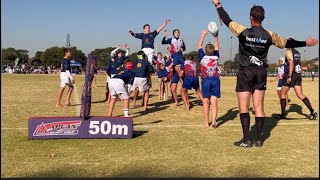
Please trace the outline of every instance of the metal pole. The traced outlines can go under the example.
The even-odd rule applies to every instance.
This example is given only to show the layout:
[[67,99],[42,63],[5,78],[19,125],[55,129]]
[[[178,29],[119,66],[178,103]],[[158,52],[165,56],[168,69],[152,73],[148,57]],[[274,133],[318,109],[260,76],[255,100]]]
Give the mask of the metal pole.
[[230,61],[232,61],[231,56],[232,58],[232,37],[231,35],[231,39],[230,50]]

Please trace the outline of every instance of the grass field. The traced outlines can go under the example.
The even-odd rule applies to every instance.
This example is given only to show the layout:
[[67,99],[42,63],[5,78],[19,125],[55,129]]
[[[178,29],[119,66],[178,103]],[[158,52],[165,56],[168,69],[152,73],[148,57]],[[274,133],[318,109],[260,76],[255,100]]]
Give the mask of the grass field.
[[[291,102],[288,107],[290,120],[275,120],[271,115],[279,113],[280,109],[276,92],[276,83],[268,84],[265,101],[266,121],[263,135],[266,139],[262,148],[237,148],[232,143],[242,138],[242,131],[239,118],[235,88],[236,79],[232,77],[221,77],[222,96],[219,100],[218,129],[204,128],[202,108],[194,92],[190,90],[190,100],[194,106],[189,113],[185,111],[180,98],[180,106],[176,108],[166,101],[158,101],[157,91],[152,93],[149,105],[150,110],[148,114],[141,113],[143,108],[129,109],[134,121],[134,138],[125,140],[106,139],[86,140],[27,140],[27,121],[29,117],[48,116],[77,116],[85,76],[75,76],[76,84],[76,91],[71,99],[75,106],[60,108],[55,108],[55,100],[60,83],[58,75],[16,75],[1,74],[1,177],[315,177],[319,177],[319,120],[311,121],[307,119],[309,111],[291,90],[289,94]],[[98,116],[106,116],[108,105],[103,101],[105,97],[105,76],[99,75],[97,79],[98,88],[93,88],[93,97],[91,111],[91,115]],[[303,79],[303,91],[310,100],[315,109],[319,110],[319,91],[318,87],[319,79]],[[114,116],[122,115],[122,103],[117,101]],[[254,114],[251,110],[251,127],[254,123]],[[65,103],[66,91],[61,102]],[[53,152],[55,157],[49,157]],[[153,82],[157,82],[155,76]]]

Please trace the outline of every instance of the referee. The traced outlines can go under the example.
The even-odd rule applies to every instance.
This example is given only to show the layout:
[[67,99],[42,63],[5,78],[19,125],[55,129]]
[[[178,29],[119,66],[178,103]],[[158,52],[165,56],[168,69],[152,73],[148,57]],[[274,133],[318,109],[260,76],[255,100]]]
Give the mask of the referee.
[[[252,6],[250,13],[250,17],[251,27],[248,28],[230,19],[229,15],[227,13],[223,8],[219,0],[212,0],[212,2],[216,7],[220,17],[224,23],[230,30],[233,34],[239,38],[239,72],[237,76],[237,82],[236,89],[243,133],[243,138],[239,141],[235,142],[234,145],[241,147],[252,147],[253,143],[256,147],[262,147],[263,145],[262,132],[265,118],[264,107],[264,101],[267,78],[267,56],[270,45],[274,45],[280,48],[289,48],[311,46],[318,44],[318,40],[309,38],[305,41],[296,41],[292,39],[286,39],[281,37],[277,34],[263,28],[262,23],[265,17],[265,12],[263,7],[259,6]],[[256,134],[254,141],[252,142],[249,136],[250,121],[249,108],[251,96],[255,112]]]

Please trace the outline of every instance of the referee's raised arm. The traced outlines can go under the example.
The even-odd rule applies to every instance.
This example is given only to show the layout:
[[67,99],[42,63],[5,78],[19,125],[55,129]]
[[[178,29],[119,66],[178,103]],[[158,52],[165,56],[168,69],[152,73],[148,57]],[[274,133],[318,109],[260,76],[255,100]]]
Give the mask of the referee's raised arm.
[[243,31],[248,28],[232,20],[231,19],[228,14],[223,8],[219,0],[212,0],[212,2],[215,6],[221,19],[223,22],[230,30],[235,36],[239,36],[241,33]]

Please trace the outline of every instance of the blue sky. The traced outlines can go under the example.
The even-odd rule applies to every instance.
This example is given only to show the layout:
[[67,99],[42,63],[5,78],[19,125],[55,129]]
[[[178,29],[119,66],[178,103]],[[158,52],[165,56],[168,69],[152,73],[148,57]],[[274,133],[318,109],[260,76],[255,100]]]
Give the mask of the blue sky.
[[[141,41],[130,36],[128,31],[143,32],[142,26],[147,23],[151,25],[151,30],[155,30],[168,18],[173,21],[165,27],[171,33],[173,29],[178,28],[181,32],[181,38],[185,41],[188,52],[197,48],[198,41],[202,31],[210,21],[219,22],[216,11],[210,0],[106,0],[1,0],[1,42],[3,48],[13,47],[17,49],[29,49],[29,56],[33,57],[36,51],[43,51],[47,48],[54,46],[65,46],[65,37],[68,32],[71,36],[71,44],[87,54],[97,48],[114,47],[119,43],[123,44],[128,43],[131,47],[133,52],[138,51],[141,45]],[[263,23],[264,28],[271,30],[286,38],[292,37],[298,40],[304,40],[309,36],[319,39],[319,0],[313,0],[300,1],[296,0],[221,0],[221,3],[232,19],[246,26],[250,26],[249,17],[250,8],[255,4],[263,6],[266,12],[266,17]],[[231,33],[225,25],[219,26],[220,50],[222,62],[230,58]],[[311,48],[299,48],[300,52],[309,59],[319,56],[318,45]],[[285,51],[272,46],[269,52],[268,59],[274,63]],[[164,52],[166,46],[161,45],[163,30],[156,38],[158,50]],[[238,38],[232,37],[232,52],[233,56],[238,50]],[[206,38],[205,43],[214,41],[211,35]]]

